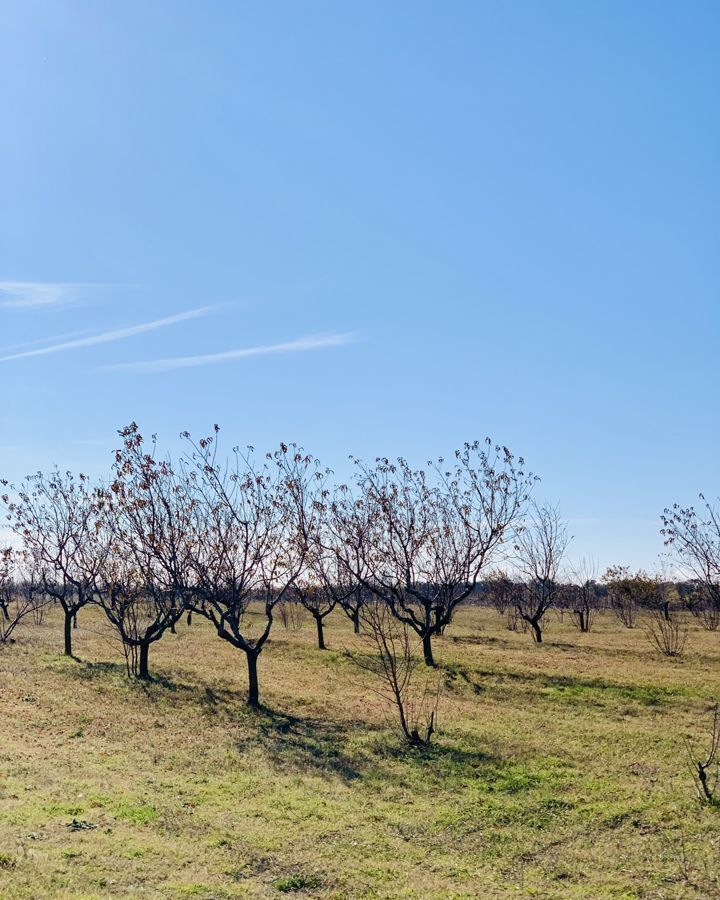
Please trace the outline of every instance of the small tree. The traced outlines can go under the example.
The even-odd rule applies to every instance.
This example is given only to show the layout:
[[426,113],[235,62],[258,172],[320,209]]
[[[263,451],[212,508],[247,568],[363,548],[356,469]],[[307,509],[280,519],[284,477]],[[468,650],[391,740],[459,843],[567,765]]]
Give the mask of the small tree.
[[668,618],[661,610],[655,609],[649,612],[645,625],[645,629],[648,637],[651,642],[662,655],[669,657],[678,657],[682,656],[686,643],[688,634],[688,628],[686,622],[677,618]]
[[2,498],[7,508],[11,528],[22,540],[25,547],[33,559],[45,593],[61,605],[64,613],[64,652],[66,656],[73,656],[72,628],[77,619],[78,612],[93,599],[94,583],[100,569],[102,558],[96,538],[94,507],[94,490],[88,478],[82,474],[77,476],[57,469],[46,475],[41,472],[27,477],[20,488],[11,487],[12,495],[6,494]]
[[591,630],[599,603],[599,586],[597,582],[597,570],[594,561],[583,559],[580,564],[571,570],[572,583],[567,586],[567,601],[573,623],[581,633],[585,633]]
[[295,600],[311,614],[315,622],[317,635],[317,644],[319,650],[327,650],[324,635],[324,620],[335,608],[337,604],[337,599],[333,592],[324,585],[298,578],[292,587],[291,598]]
[[47,596],[43,594],[34,569],[34,561],[26,552],[5,548],[0,551],[0,644],[12,643],[15,630],[28,615],[35,613],[40,606],[48,602]]
[[10,587],[15,566],[13,549],[10,547],[4,547],[0,549],[0,617],[5,622],[9,621],[9,605]]
[[531,629],[536,644],[543,641],[543,620],[546,613],[554,604],[560,589],[558,578],[561,563],[569,540],[566,529],[555,507],[532,505],[530,515],[518,535],[516,546],[518,572],[523,576],[523,582],[515,593],[514,600],[518,613]]
[[347,550],[342,557],[358,582],[421,638],[426,666],[435,666],[431,638],[444,632],[458,605],[472,595],[484,566],[506,538],[510,528],[523,509],[535,477],[522,472],[523,459],[516,460],[507,448],[494,447],[487,441],[485,445],[475,442],[456,452],[452,469],[441,459],[424,469],[412,469],[404,459],[379,458],[372,469],[358,461],[357,495],[353,500],[346,488],[333,507],[333,517],[339,538]]
[[429,744],[437,726],[437,713],[439,701],[439,680],[433,688],[425,676],[422,686],[417,685],[415,677],[419,660],[412,654],[411,631],[408,625],[393,615],[388,606],[377,600],[364,605],[361,615],[363,630],[369,640],[371,649],[367,651],[346,651],[348,658],[360,668],[374,675],[378,683],[374,691],[395,709],[400,732],[405,741],[414,748]]
[[306,616],[306,609],[292,596],[286,595],[276,606],[277,615],[283,627],[287,630],[299,631],[302,627]]
[[[291,590],[304,569],[308,547],[302,536],[313,532],[322,504],[319,498],[326,476],[315,459],[294,445],[282,444],[277,452],[266,455],[263,465],[255,464],[251,447],[245,455],[236,447],[232,464],[221,464],[217,459],[216,435],[220,429],[215,425],[215,434],[192,443],[190,459],[197,493],[195,532],[198,538],[193,544],[192,568],[195,583],[192,602],[197,611],[211,621],[220,637],[245,654],[248,668],[248,705],[259,707],[258,658],[270,635],[275,607],[291,595]],[[258,630],[255,617],[249,615],[252,602],[261,610],[261,623]]]
[[678,560],[687,572],[705,586],[708,604],[720,613],[720,512],[701,493],[700,498],[704,505],[704,511],[699,512],[693,507],[682,507],[676,504],[666,509],[661,517],[662,525],[661,532],[667,545],[675,551]]
[[702,627],[709,631],[716,631],[720,625],[720,607],[716,606],[714,599],[710,591],[704,585],[703,587],[698,610]]
[[353,631],[356,635],[360,633],[360,618],[362,610],[365,604],[370,601],[372,596],[368,590],[358,583],[353,584],[349,579],[348,590],[342,592],[341,597],[338,602],[342,610],[352,623],[353,627]]
[[489,602],[500,616],[505,616],[509,607],[511,606],[517,588],[506,572],[501,570],[497,570],[489,574],[484,584],[485,594]]
[[699,799],[703,802],[716,803],[715,793],[720,776],[720,718],[718,702],[712,707],[712,722],[708,752],[698,757],[690,738],[686,738],[685,743],[690,769]]
[[699,620],[702,627],[709,631],[716,631],[720,625],[720,608],[715,606],[712,596],[703,582],[698,579],[694,579],[678,582],[675,586],[675,590],[682,607]]
[[148,449],[136,424],[132,423],[118,432],[124,444],[116,451],[112,481],[108,487],[98,491],[96,505],[98,524],[95,540],[107,548],[94,587],[105,614],[121,637],[131,673],[145,680],[149,678],[149,647],[174,626],[187,606],[192,583],[192,549],[198,538],[193,532],[195,503],[190,482],[182,468],[177,472],[168,457],[158,457],[155,436]]

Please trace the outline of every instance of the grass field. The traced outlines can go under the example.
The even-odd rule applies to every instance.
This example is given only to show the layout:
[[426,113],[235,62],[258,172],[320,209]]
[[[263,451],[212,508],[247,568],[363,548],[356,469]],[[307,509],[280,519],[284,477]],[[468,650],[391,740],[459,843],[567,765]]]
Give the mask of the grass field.
[[640,629],[627,631],[606,614],[586,636],[552,616],[546,644],[536,647],[526,634],[508,632],[495,612],[465,608],[436,646],[444,683],[437,740],[429,750],[405,750],[389,725],[383,704],[369,691],[370,675],[358,671],[340,652],[357,641],[342,614],[330,616],[327,633],[329,652],[315,650],[312,619],[296,632],[277,626],[260,662],[262,712],[244,707],[245,660],[200,620],[155,644],[149,660],[157,680],[149,685],[128,681],[121,656],[97,610],[82,611],[76,638],[77,661],[62,658],[61,621],[53,614],[18,633],[18,643],[0,650],[0,898],[148,896],[161,898],[318,897],[491,898],[495,897],[630,898],[720,897],[720,811],[695,800],[682,743],[684,734],[707,735],[710,701],[720,695],[720,636],[693,627],[685,660],[659,658]]

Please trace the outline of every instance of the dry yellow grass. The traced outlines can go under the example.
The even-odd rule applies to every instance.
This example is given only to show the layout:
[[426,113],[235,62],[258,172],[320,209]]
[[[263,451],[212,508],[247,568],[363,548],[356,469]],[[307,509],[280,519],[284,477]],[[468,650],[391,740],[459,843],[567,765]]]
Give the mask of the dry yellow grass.
[[[385,708],[369,689],[369,676],[359,672],[338,651],[356,641],[344,616],[334,613],[327,626],[329,652],[316,651],[311,620],[297,633],[277,626],[260,662],[262,712],[246,710],[244,659],[200,620],[155,644],[149,658],[156,682],[145,685],[127,680],[121,656],[97,610],[82,611],[76,641],[77,661],[63,659],[59,616],[24,628],[16,645],[0,648],[0,897],[8,898],[145,896],[163,898],[276,897],[291,893],[321,898],[489,898],[528,896],[553,898],[670,898],[719,896],[720,810],[696,802],[686,764],[681,737],[708,731],[710,702],[720,695],[720,636],[693,627],[685,660],[659,658],[639,630],[627,631],[606,615],[587,636],[552,618],[545,645],[535,646],[526,634],[508,632],[493,611],[464,609],[436,647],[444,681],[438,740],[429,751],[406,751],[389,728]],[[72,821],[96,826],[73,830]]]

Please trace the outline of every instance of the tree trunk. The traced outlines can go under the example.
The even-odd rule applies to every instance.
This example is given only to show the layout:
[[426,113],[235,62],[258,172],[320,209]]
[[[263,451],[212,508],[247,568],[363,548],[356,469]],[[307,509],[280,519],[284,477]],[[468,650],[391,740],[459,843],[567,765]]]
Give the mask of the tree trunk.
[[71,610],[65,609],[64,612],[65,616],[64,621],[64,656],[73,657],[72,646],[72,630],[74,614]]
[[435,667],[435,663],[433,655],[431,640],[431,635],[429,632],[424,635],[422,640],[424,659],[426,666]]
[[257,660],[258,654],[254,652],[252,653],[246,653],[248,668],[248,705],[255,708],[260,707],[259,698],[259,689],[257,665]]
[[192,623],[192,611],[188,611],[187,616],[187,624],[189,627]]
[[542,643],[542,631],[539,620],[532,620],[530,623],[532,627],[533,631],[533,636],[536,643]]
[[321,616],[315,616],[317,631],[318,649],[325,650],[326,648],[324,637],[323,620]]
[[138,671],[138,678],[142,680],[150,680],[148,661],[150,643],[148,642],[140,644],[139,666]]
[[77,610],[76,610],[73,615],[73,628],[76,629],[78,628],[77,617]]
[[354,610],[352,617],[353,626],[353,630],[355,634],[360,634],[360,611],[359,607]]

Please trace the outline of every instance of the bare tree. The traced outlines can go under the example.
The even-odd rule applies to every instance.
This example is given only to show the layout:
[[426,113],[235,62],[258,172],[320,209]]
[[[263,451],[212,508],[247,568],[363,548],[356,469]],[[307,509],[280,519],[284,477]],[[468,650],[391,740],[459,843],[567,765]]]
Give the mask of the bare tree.
[[324,584],[311,581],[302,578],[298,578],[293,585],[291,591],[291,597],[312,615],[316,626],[318,650],[327,650],[324,635],[324,620],[335,608],[337,604],[337,599],[333,591],[329,590]]
[[560,588],[558,580],[561,563],[569,540],[566,529],[556,507],[533,505],[529,516],[518,533],[516,547],[518,571],[524,581],[515,595],[515,605],[520,616],[532,630],[534,640],[540,644],[543,639],[543,618],[555,602]]
[[357,495],[354,499],[346,488],[333,506],[335,526],[346,551],[342,558],[358,582],[422,639],[425,664],[435,666],[431,640],[449,624],[458,605],[472,594],[485,565],[502,543],[524,506],[534,478],[522,471],[523,459],[516,461],[508,449],[475,442],[456,452],[454,466],[448,469],[443,459],[425,469],[412,469],[403,458],[394,462],[380,457],[372,469],[358,461]]
[[[349,573],[346,567],[341,564],[339,556],[332,544],[329,550],[326,540],[332,540],[332,535],[326,537],[321,518],[317,517],[318,532],[314,535],[308,535],[306,562],[304,576],[297,579],[293,587],[292,594],[305,609],[312,615],[316,625],[318,649],[322,650],[326,649],[324,633],[324,620],[338,606],[344,610],[354,624],[359,621],[359,616],[362,605],[362,588]],[[328,510],[327,504],[322,504],[323,519]]]
[[107,547],[99,573],[94,582],[95,591],[106,615],[121,637],[131,672],[142,679],[150,679],[148,659],[150,646],[172,628],[187,607],[192,575],[192,550],[198,539],[193,532],[195,502],[190,482],[183,469],[176,470],[168,457],[158,457],[155,436],[147,449],[136,424],[132,423],[118,432],[124,443],[116,452],[112,480],[109,486],[99,491],[96,506],[98,518],[96,540]]
[[715,793],[720,775],[720,715],[717,701],[712,708],[712,724],[708,752],[698,757],[690,739],[686,738],[685,743],[689,764],[699,799],[704,802],[716,803]]
[[489,602],[500,616],[505,616],[512,603],[515,591],[517,590],[516,586],[506,572],[502,570],[497,570],[490,573],[486,579],[484,586],[486,595]]
[[303,570],[292,586],[291,594],[312,616],[316,625],[318,649],[325,650],[324,621],[338,605],[349,604],[359,611],[358,592],[358,583],[341,560],[343,550],[331,525],[332,507],[329,490],[325,487],[325,478],[321,475],[314,486],[312,514],[303,515],[296,520],[295,539],[299,545],[298,550],[304,561]]
[[[371,593],[359,583],[354,583],[348,578],[348,590],[341,590],[341,598],[338,602],[342,610],[352,623],[354,634],[360,634],[360,619],[362,610],[364,606],[372,597]],[[347,576],[347,569],[342,575]]]
[[591,630],[598,607],[599,595],[599,586],[597,582],[597,567],[593,560],[583,558],[577,566],[571,568],[570,575],[572,582],[569,586],[568,598],[571,617],[573,622],[580,632],[585,633]]
[[23,620],[29,615],[35,613],[40,606],[48,602],[47,596],[42,592],[42,588],[37,578],[35,562],[27,552],[4,547],[0,552],[0,645],[12,642],[12,635]]
[[235,448],[231,463],[218,462],[216,436],[220,429],[215,425],[215,434],[194,442],[189,439],[197,493],[195,532],[202,538],[194,542],[192,566],[195,582],[192,601],[196,610],[211,621],[220,637],[245,653],[248,669],[248,705],[259,707],[258,658],[270,634],[275,606],[288,596],[303,571],[308,548],[301,536],[313,532],[312,520],[322,506],[321,495],[326,476],[315,459],[296,446],[283,444],[276,453],[267,454],[262,465],[255,464],[251,447],[245,455]]
[[716,631],[720,625],[720,607],[716,606],[712,595],[705,585],[702,585],[701,598],[698,610],[702,626],[709,631]]
[[4,547],[0,549],[0,617],[5,622],[9,621],[10,617],[9,612],[9,605],[10,587],[15,567],[14,550],[10,547]]
[[287,595],[276,604],[277,615],[280,620],[283,627],[287,630],[299,631],[302,627],[306,616],[307,610],[293,596]]
[[681,606],[699,620],[703,628],[709,631],[716,631],[720,626],[720,608],[714,605],[712,597],[705,584],[699,578],[676,582],[675,589]]
[[407,624],[399,620],[383,602],[374,600],[364,606],[361,615],[364,633],[369,637],[371,649],[367,651],[346,651],[348,658],[360,668],[373,674],[380,683],[374,691],[395,709],[401,734],[408,744],[415,747],[429,744],[437,726],[437,712],[439,701],[439,681],[432,687],[426,677],[421,687],[416,684],[415,678],[418,662],[412,652],[411,636],[412,631]]
[[659,652],[668,657],[678,657],[682,656],[688,636],[688,630],[687,623],[681,618],[668,618],[660,609],[651,609],[645,623],[645,630],[649,639]]
[[696,579],[705,586],[708,605],[720,613],[720,511],[701,494],[700,498],[704,505],[704,511],[699,512],[692,506],[683,508],[677,504],[665,509],[661,517],[662,525],[661,532],[667,545],[673,549],[681,565]]
[[93,599],[93,586],[102,560],[95,537],[94,490],[88,478],[82,474],[75,476],[71,473],[55,470],[46,476],[41,472],[27,477],[20,488],[11,487],[13,498],[6,494],[1,497],[7,508],[11,528],[22,540],[26,548],[36,562],[45,592],[62,607],[64,614],[64,654],[72,657],[72,626],[77,620],[77,613]]

